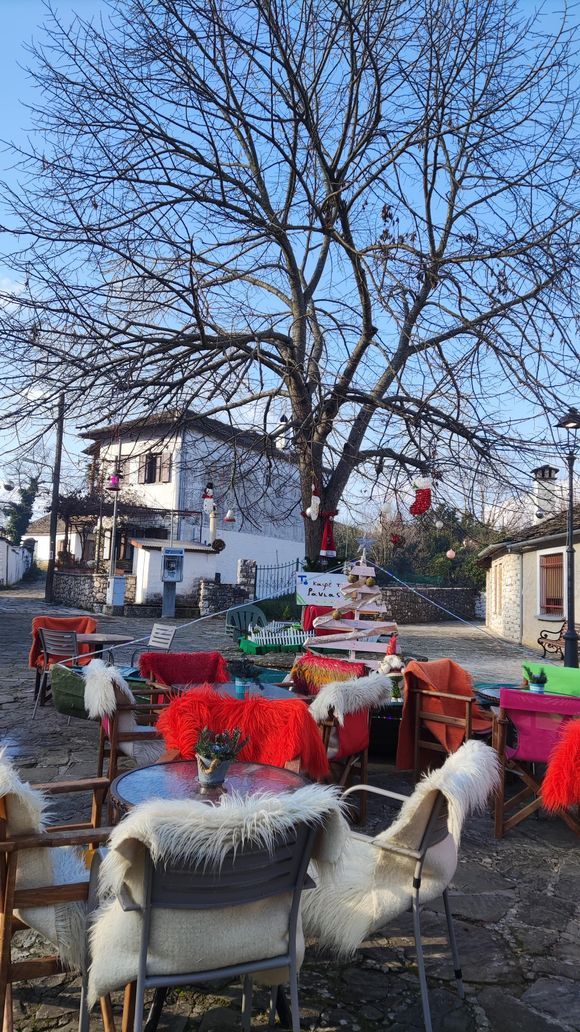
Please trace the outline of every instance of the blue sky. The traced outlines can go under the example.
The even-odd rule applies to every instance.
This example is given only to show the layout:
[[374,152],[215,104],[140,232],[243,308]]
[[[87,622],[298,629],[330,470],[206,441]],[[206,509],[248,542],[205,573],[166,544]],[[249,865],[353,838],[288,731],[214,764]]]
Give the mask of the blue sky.
[[[2,16],[0,31],[0,139],[22,144],[26,142],[26,129],[30,121],[30,115],[25,106],[34,101],[35,91],[25,67],[31,59],[24,48],[34,38],[42,38],[41,27],[47,16],[46,7],[42,0],[0,0],[0,12]],[[97,17],[108,8],[106,0],[53,0],[53,8],[67,22],[76,13],[86,18]],[[543,21],[547,28],[555,28],[562,5],[561,0],[548,0],[543,6]],[[0,176],[14,183],[15,179],[10,172],[10,167],[14,162],[14,156],[3,146],[0,150]],[[67,441],[72,463],[79,449],[72,428]],[[521,0],[521,9],[528,15],[538,6],[530,0]],[[10,276],[10,269],[0,267],[0,276]],[[578,6],[574,2],[571,7],[577,18]]]

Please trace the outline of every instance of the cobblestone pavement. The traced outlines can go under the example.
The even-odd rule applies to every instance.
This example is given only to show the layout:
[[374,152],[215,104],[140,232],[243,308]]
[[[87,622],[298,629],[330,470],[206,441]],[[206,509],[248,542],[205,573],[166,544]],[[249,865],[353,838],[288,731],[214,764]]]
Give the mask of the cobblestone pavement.
[[[489,812],[467,822],[452,898],[466,987],[466,999],[462,1004],[455,992],[440,906],[431,904],[423,914],[434,1028],[439,1032],[543,1032],[580,1030],[580,856],[577,839],[560,820],[548,818],[530,819],[499,842],[494,839]],[[406,917],[366,943],[352,961],[339,963],[310,949],[301,976],[301,1027],[317,1032],[421,1030],[422,1023],[410,920]],[[0,645],[4,662],[0,694],[0,736],[25,776],[34,782],[95,774],[96,725],[75,719],[68,724],[49,704],[31,721],[32,676],[26,665],[31,616],[43,610],[37,587],[0,592]],[[403,647],[429,656],[448,655],[459,660],[481,680],[518,679],[523,651],[486,637],[480,629],[456,624],[403,628]],[[69,976],[59,976],[40,983],[18,985],[15,992],[16,1028],[32,1032],[75,1027],[79,996],[78,981]],[[205,993],[190,990],[171,993],[159,1028],[208,1032],[239,1028],[239,995],[236,987],[212,987]],[[178,640],[187,648],[219,647],[231,652],[231,643],[223,636],[223,620],[213,619],[185,630]],[[372,764],[372,783],[409,792],[411,782],[383,763]],[[149,621],[99,618],[110,630],[133,629],[137,637],[149,631]],[[368,830],[383,828],[392,815],[386,806],[372,804]],[[265,997],[257,992],[253,1028],[265,1028]],[[31,932],[16,937],[18,951],[29,952],[37,945]],[[129,649],[123,650],[120,660],[127,661]],[[95,1016],[93,1028],[101,1027]]]

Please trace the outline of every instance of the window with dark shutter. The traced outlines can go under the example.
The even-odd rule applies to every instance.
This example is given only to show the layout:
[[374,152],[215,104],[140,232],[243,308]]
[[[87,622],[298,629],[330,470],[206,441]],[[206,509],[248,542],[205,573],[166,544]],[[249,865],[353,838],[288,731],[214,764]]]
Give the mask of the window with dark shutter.
[[138,483],[141,484],[147,483],[146,482],[147,455],[140,455],[138,463]]
[[165,451],[161,456],[161,472],[160,481],[163,483],[169,483],[171,480],[171,473],[172,459],[170,451]]
[[540,614],[547,615],[563,616],[563,553],[552,554],[540,556]]

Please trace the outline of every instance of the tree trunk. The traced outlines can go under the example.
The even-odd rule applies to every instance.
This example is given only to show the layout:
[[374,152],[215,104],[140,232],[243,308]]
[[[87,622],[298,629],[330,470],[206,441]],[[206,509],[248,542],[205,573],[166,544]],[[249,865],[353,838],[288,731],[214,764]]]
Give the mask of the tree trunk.
[[323,525],[324,521],[319,517],[315,522],[305,516],[304,523],[305,555],[311,565],[320,564],[320,551]]

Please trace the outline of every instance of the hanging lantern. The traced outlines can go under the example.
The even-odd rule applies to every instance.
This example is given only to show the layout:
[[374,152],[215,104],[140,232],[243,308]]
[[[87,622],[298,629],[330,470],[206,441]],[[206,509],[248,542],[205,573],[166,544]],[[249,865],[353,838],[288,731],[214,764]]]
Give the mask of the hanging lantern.
[[236,518],[235,513],[233,509],[229,508],[226,513],[224,517],[224,523],[236,523]]
[[442,530],[444,526],[444,522],[439,519],[437,520],[436,520],[434,525],[437,530]]
[[5,489],[8,493],[15,489],[14,488],[14,483],[10,481],[8,481],[3,484],[4,491]]
[[455,559],[456,555],[456,553],[453,549],[449,549],[446,553],[446,557],[450,560],[451,560]]

